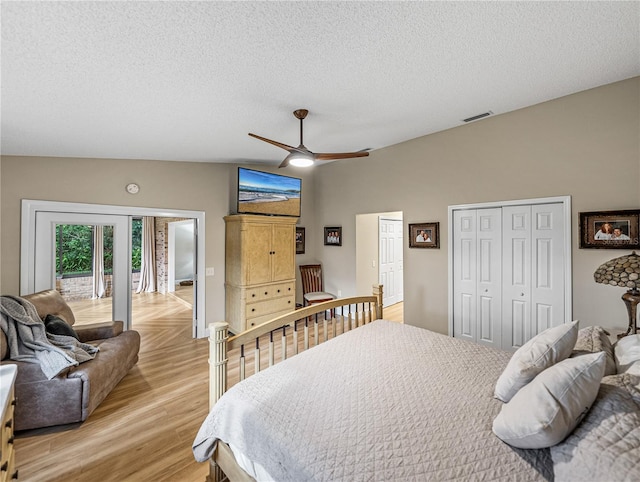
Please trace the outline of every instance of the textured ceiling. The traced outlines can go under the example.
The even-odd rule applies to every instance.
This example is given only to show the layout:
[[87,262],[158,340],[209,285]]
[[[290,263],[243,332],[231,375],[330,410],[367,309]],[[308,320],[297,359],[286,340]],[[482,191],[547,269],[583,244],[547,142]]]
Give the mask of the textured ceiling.
[[1,129],[2,155],[150,159],[216,162],[281,162],[287,152],[247,136],[248,132],[298,146],[299,124],[290,112],[297,108],[308,108],[304,141],[308,149],[324,152],[380,148],[463,124],[460,120],[489,110],[500,114],[608,83],[640,75],[640,2],[109,2],[3,1],[1,5]]

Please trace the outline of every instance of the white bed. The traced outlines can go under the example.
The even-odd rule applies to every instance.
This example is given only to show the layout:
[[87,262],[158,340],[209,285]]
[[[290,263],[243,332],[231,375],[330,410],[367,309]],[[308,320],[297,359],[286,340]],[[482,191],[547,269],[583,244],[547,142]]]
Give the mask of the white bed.
[[517,450],[501,442],[491,431],[491,425],[502,404],[493,398],[494,384],[510,358],[509,354],[399,323],[378,320],[341,335],[257,374],[234,386],[220,398],[202,426],[194,443],[194,454],[201,462],[214,455],[217,439],[229,444],[239,466],[257,480],[297,481],[312,480],[521,480],[551,480],[553,472],[549,450]]

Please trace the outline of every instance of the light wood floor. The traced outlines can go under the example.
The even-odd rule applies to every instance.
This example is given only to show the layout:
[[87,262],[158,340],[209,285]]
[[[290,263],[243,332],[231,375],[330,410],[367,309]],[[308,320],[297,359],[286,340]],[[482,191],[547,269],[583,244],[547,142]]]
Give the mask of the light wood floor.
[[[84,423],[62,430],[58,428],[19,433],[16,442],[16,460],[21,481],[159,481],[204,482],[209,465],[196,463],[190,447],[199,427],[208,412],[208,340],[191,338],[191,309],[182,301],[173,296],[145,293],[133,296],[133,310],[134,327],[141,335],[140,359],[138,363]],[[402,322],[402,303],[385,309],[385,318]]]

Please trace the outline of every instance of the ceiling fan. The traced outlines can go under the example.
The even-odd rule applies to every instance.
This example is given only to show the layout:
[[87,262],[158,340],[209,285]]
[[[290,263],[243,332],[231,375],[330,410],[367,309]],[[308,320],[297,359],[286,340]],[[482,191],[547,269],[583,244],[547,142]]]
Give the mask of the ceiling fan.
[[366,149],[357,152],[337,153],[316,153],[312,152],[303,145],[303,121],[306,117],[308,113],[308,109],[298,109],[293,112],[294,116],[300,120],[300,145],[296,147],[291,146],[272,140],[250,133],[248,135],[281,148],[287,150],[289,153],[279,166],[279,168],[285,167],[290,164],[294,166],[303,167],[311,166],[317,161],[322,161],[361,157],[365,157],[369,155]]

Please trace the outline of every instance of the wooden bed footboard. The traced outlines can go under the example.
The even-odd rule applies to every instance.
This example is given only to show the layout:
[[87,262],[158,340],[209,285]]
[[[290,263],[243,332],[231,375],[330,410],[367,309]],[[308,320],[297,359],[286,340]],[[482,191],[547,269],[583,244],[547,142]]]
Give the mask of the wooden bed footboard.
[[[263,366],[270,366],[331,338],[383,317],[382,299],[383,295],[383,285],[373,285],[373,295],[338,299],[312,305],[278,317],[234,336],[229,337],[228,322],[209,323],[210,356],[209,405],[210,409],[232,384],[260,371]],[[224,480],[224,475],[221,469],[226,467],[229,472],[235,472],[236,468],[249,478],[238,478],[227,472],[228,480],[251,480],[250,476],[237,465],[229,448],[225,444],[215,451],[210,462],[209,482]]]

